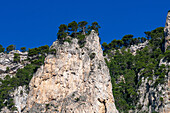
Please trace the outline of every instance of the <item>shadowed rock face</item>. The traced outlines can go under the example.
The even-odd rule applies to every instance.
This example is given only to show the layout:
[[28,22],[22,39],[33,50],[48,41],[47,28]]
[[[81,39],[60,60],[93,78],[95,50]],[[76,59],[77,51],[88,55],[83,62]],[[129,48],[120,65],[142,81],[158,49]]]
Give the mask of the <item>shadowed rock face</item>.
[[58,41],[55,41],[51,47],[56,49],[56,55],[48,55],[45,60],[45,64],[36,72],[31,81],[29,85],[30,91],[28,96],[27,105],[24,112],[47,112],[76,113],[118,113],[117,109],[115,108],[114,99],[112,95],[112,89],[111,80],[109,75],[109,71],[105,63],[103,56],[103,52],[100,44],[98,35],[93,30],[90,35],[86,37],[86,43],[84,47],[80,48],[78,44],[78,40],[73,38],[72,43],[65,42],[62,46]]
[[166,20],[165,29],[164,27],[165,40],[165,52],[166,50],[170,45],[170,12],[168,12]]

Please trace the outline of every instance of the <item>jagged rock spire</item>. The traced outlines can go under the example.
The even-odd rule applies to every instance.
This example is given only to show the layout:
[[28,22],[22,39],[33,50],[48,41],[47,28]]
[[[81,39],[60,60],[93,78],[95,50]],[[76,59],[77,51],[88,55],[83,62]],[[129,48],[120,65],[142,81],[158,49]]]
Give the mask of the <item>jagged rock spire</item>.
[[164,30],[165,38],[165,52],[167,49],[170,45],[170,10],[167,15],[166,22]]
[[58,40],[53,43],[52,48],[56,49],[56,55],[48,55],[46,58],[45,63],[36,73],[33,77],[29,85],[30,89],[25,112],[35,113],[33,112],[62,113],[118,113],[114,103],[114,99],[112,94],[112,90],[111,79],[109,75],[109,71],[105,63],[102,50],[97,33],[93,29],[89,36],[86,36],[86,42],[84,47],[80,48],[79,44],[77,39],[72,39],[72,43],[64,42],[64,44],[59,44]]

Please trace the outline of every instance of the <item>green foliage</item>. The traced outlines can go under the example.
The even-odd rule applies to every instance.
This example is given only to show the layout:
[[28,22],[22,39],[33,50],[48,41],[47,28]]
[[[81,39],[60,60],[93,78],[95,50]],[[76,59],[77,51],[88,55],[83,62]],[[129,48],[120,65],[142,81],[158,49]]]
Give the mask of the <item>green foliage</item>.
[[160,97],[160,99],[159,99],[162,103],[163,101],[163,97]]
[[95,53],[91,53],[90,55],[90,59],[93,60],[95,58],[96,54]]
[[97,22],[93,22],[91,28],[92,29],[96,31],[98,34],[98,29],[101,28]]
[[85,39],[85,35],[80,35],[82,34],[78,35],[78,43],[80,47],[80,48],[84,47],[85,43],[86,43]]
[[[108,43],[103,43],[102,46],[104,50],[104,54],[107,54],[110,60],[109,61],[105,59],[105,60],[110,72],[111,79],[113,90],[113,94],[114,96],[117,109],[121,112],[127,112],[131,109],[135,109],[136,104],[138,101],[138,94],[136,93],[138,88],[141,84],[142,82],[141,77],[148,78],[148,80],[154,81],[153,80],[153,76],[159,77],[153,85],[153,87],[155,87],[159,84],[164,84],[165,82],[165,75],[167,74],[166,67],[167,66],[163,65],[159,66],[160,60],[163,58],[169,61],[170,55],[168,49],[164,54],[162,50],[162,45],[164,38],[163,33],[163,29],[164,28],[160,27],[150,32],[149,31],[144,33],[148,35],[149,39],[149,45],[139,51],[137,51],[135,56],[131,54],[129,50],[125,52],[126,47],[130,47],[128,46],[135,44],[142,43],[147,39],[143,37],[141,38],[136,38],[132,39],[133,35],[125,35],[122,39],[121,41],[123,41],[122,46],[118,46],[118,41],[114,39],[111,43],[107,44]],[[124,79],[120,80],[120,76],[122,76],[123,74]],[[112,50],[114,50],[114,55],[112,51]],[[140,108],[143,106],[137,106]]]
[[6,67],[6,72],[9,72],[10,68],[9,70],[9,67]]
[[154,111],[151,113],[160,113],[155,111]]
[[17,63],[21,62],[20,61],[20,57],[19,54],[15,53],[14,54],[14,61],[12,62]]
[[4,52],[5,48],[4,49],[2,45],[0,45],[0,53],[3,52]]
[[153,49],[160,48],[162,49],[163,48],[162,45],[164,44],[162,44],[164,41],[164,28],[163,27],[160,27],[156,28],[157,29],[151,31],[151,38],[150,43],[153,47]]
[[[36,48],[30,49],[29,48],[28,55],[30,56],[34,56],[34,55],[38,56],[34,59],[29,59],[31,63],[31,64],[26,65],[24,68],[20,69],[18,69],[16,75],[12,77],[11,78],[8,74],[4,79],[5,80],[0,79],[0,81],[2,84],[0,86],[0,109],[6,106],[9,107],[7,108],[13,111],[16,110],[16,106],[15,108],[12,97],[11,98],[10,93],[14,91],[18,86],[22,86],[26,85],[27,89],[25,90],[29,91],[28,86],[33,75],[37,70],[40,66],[44,64],[44,60],[46,55],[50,52],[53,53],[55,53],[55,51],[56,50],[52,49],[49,51],[49,46],[47,45]],[[14,54],[14,62],[19,62],[19,54]],[[9,71],[9,69],[7,66],[7,71]],[[20,93],[22,94],[23,92],[21,91]],[[7,100],[6,102],[4,101]]]
[[[80,47],[84,47],[85,43],[85,36],[90,34],[90,33],[92,29],[96,31],[98,34],[98,30],[100,27],[97,22],[93,22],[91,26],[89,24],[87,28],[86,27],[88,23],[89,22],[83,21],[76,23],[78,22],[74,21],[70,23],[69,22],[68,26],[64,24],[61,24],[59,27],[58,34],[57,32],[57,37],[61,45],[62,44],[65,42],[67,42],[71,43],[71,41],[73,38],[77,38],[79,42],[78,42],[80,46]],[[100,41],[101,41],[100,37],[99,40]],[[69,36],[71,37],[66,37]]]
[[76,34],[78,29],[78,25],[76,21],[74,21],[68,24],[68,30],[73,32],[73,37],[76,37],[78,35]]
[[68,26],[64,24],[61,24],[59,27],[58,33],[57,34],[57,38],[61,41],[65,40],[65,39],[68,34],[67,30],[68,32]]
[[149,31],[145,32],[144,32],[147,38],[147,40],[149,40],[151,36],[151,32]]
[[107,50],[108,48],[108,46],[106,42],[103,42],[102,47],[103,49]]
[[122,39],[123,43],[124,41],[124,46],[127,47],[131,44],[133,37],[133,35],[125,35]]
[[48,53],[49,51],[49,46],[47,45],[43,46],[37,48],[29,49],[28,52],[28,56],[33,56],[37,55],[37,57],[40,53],[41,54],[43,55]]
[[55,56],[56,52],[56,49],[50,49],[49,52],[49,54],[54,54]]
[[[1,102],[0,107],[0,109],[4,107],[5,106],[7,106],[9,109],[14,110],[15,108],[12,97],[10,95],[11,92],[14,91],[15,88],[19,86],[27,85],[27,87],[33,75],[33,73],[35,73],[39,66],[34,64],[30,64],[26,66],[22,69],[19,69],[16,74],[17,75],[11,78],[8,74],[3,81],[2,79],[1,81],[2,83],[0,87],[0,104]],[[4,101],[6,100],[9,100],[7,101],[6,102],[5,104]]]
[[63,41],[66,42],[71,43],[71,39],[69,38],[67,38]]
[[9,52],[16,49],[15,45],[10,45],[6,48],[7,52]]
[[26,52],[26,47],[22,47],[20,48],[22,52]]
[[82,21],[78,23],[78,26],[81,31],[79,31],[83,33],[83,35],[85,35],[87,30],[86,29],[86,25],[89,23],[85,21]]
[[169,63],[170,61],[170,50],[166,50],[165,54],[164,52],[165,58]]

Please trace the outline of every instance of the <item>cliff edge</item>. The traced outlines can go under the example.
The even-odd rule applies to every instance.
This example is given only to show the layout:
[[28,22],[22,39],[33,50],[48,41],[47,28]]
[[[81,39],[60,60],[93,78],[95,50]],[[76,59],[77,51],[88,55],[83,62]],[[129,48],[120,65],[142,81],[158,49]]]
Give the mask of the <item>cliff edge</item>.
[[93,29],[91,34],[87,36],[85,40],[86,42],[84,47],[80,48],[77,39],[72,39],[72,42],[68,43],[69,42],[64,42],[64,44],[59,44],[58,40],[53,43],[51,47],[52,48],[56,49],[56,55],[49,55],[46,57],[44,65],[40,67],[33,77],[29,85],[30,91],[28,96],[27,105],[24,112],[47,112],[76,113],[118,113],[114,103],[114,99],[112,94],[112,90],[111,79],[109,75],[109,71],[104,61],[103,54],[97,33]]

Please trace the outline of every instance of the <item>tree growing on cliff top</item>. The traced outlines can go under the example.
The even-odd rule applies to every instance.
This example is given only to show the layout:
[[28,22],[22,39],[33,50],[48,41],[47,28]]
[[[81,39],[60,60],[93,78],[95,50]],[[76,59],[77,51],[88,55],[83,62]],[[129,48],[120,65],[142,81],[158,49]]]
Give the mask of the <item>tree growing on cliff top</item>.
[[78,23],[78,26],[80,30],[82,30],[83,35],[87,34],[86,33],[86,25],[89,23],[85,21],[82,21]]
[[26,47],[22,47],[20,48],[22,52],[26,52]]
[[7,52],[9,52],[16,49],[16,46],[14,45],[10,45],[6,48]]
[[125,35],[122,39],[123,43],[124,41],[124,46],[127,47],[129,46],[133,38],[133,35],[129,34],[131,35]]
[[58,39],[61,40],[65,40],[65,39],[68,34],[68,26],[64,24],[61,24],[59,27],[59,29],[57,35]]
[[68,24],[68,30],[74,32],[71,34],[74,34],[72,35],[76,37],[76,34],[78,29],[78,25],[76,21],[74,21]]
[[2,45],[0,45],[0,53],[3,52],[4,52],[5,48],[4,49]]
[[101,28],[97,22],[93,22],[91,28],[97,32],[98,34],[98,29]]
[[147,38],[148,41],[151,37],[151,32],[149,31],[145,32],[144,32]]

